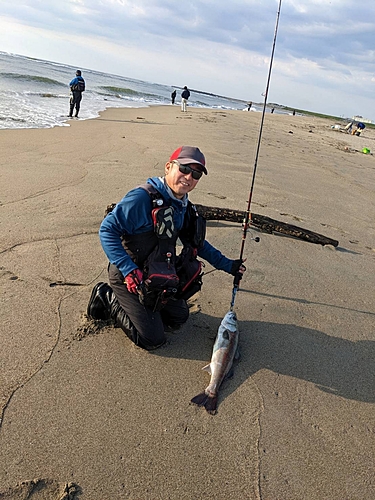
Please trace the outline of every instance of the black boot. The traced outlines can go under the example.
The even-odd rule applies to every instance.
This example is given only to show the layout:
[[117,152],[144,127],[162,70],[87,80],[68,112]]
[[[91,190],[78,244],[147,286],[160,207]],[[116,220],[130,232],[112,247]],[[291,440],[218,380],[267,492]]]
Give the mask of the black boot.
[[113,293],[111,288],[107,283],[100,282],[95,285],[92,291],[91,295],[87,309],[87,316],[94,319],[99,320],[106,320],[110,319],[110,312],[109,301],[107,296],[110,292]]
[[111,287],[106,283],[100,282],[93,287],[87,310],[87,316],[97,320],[107,320],[112,319],[115,321],[115,325],[119,327],[123,330],[133,343],[141,347],[145,348],[140,341],[138,333],[125,311],[120,305]]

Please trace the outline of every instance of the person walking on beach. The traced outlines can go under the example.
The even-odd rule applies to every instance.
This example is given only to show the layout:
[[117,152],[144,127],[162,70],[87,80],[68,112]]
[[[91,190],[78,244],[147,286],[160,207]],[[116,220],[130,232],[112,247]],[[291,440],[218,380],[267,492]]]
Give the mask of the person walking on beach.
[[175,88],[171,94],[171,100],[172,106],[175,102],[176,94],[176,91]]
[[186,112],[186,110],[187,102],[190,96],[190,92],[187,87],[188,86],[184,86],[184,88],[181,94],[181,110],[182,112]]
[[[165,165],[165,176],[148,178],[146,184],[134,188],[107,214],[101,224],[99,234],[102,247],[110,262],[108,267],[109,283],[100,282],[93,288],[87,310],[88,317],[98,320],[113,319],[135,345],[147,350],[153,350],[166,342],[165,331],[174,331],[188,320],[189,312],[187,300],[200,290],[202,282],[201,263],[196,257],[204,258],[215,268],[241,278],[246,269],[242,259],[233,260],[226,257],[205,239],[205,221],[197,212],[187,196],[197,185],[203,174],[208,175],[204,154],[197,147],[181,146],[173,152]],[[184,246],[181,253],[176,257],[176,244],[178,237]]]
[[75,117],[78,118],[80,108],[80,104],[82,99],[82,92],[85,91],[85,82],[81,74],[81,70],[77,70],[75,78],[72,79],[70,83],[70,89],[72,94],[70,100],[70,108],[69,117],[72,117],[74,109],[75,107]]

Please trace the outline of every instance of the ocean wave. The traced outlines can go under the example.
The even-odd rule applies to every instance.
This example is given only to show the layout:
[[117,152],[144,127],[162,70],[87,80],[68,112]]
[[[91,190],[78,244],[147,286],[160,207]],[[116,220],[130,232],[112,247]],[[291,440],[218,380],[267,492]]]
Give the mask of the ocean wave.
[[205,106],[203,107],[209,106],[208,104],[202,101],[196,100],[195,103],[199,106]]
[[2,77],[11,79],[24,81],[28,81],[42,83],[50,85],[56,85],[60,86],[65,85],[58,81],[50,78],[36,75],[32,75],[13,73],[1,73]]
[[[27,97],[34,97],[53,98],[62,98],[67,99],[68,95],[66,94],[57,94],[46,92],[37,92],[27,91],[23,91],[22,95],[26,96]],[[14,92],[14,94],[19,95],[19,92]]]
[[3,116],[0,116],[0,121],[7,121],[21,123],[26,123],[26,120],[24,119],[14,117],[6,116],[8,117]]
[[47,93],[41,93],[40,96],[46,98],[56,98],[63,97],[55,94]]
[[113,95],[113,94],[122,96],[126,96],[143,98],[160,99],[160,95],[148,93],[140,92],[142,91],[137,91],[127,88],[112,86],[102,86],[98,88],[100,88],[107,92],[109,92],[110,93],[105,95]]

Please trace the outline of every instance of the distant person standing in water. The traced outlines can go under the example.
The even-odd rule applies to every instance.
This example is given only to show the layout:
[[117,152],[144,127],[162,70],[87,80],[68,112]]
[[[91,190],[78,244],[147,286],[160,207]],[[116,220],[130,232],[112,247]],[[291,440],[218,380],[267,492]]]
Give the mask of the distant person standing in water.
[[76,76],[70,83],[70,89],[72,94],[70,100],[70,108],[69,117],[73,117],[73,112],[75,107],[75,117],[78,118],[80,108],[80,104],[82,97],[82,92],[85,91],[85,82],[81,75],[81,70],[76,70]]
[[176,95],[176,91],[175,88],[171,94],[171,103],[174,104],[175,102]]
[[181,94],[181,111],[186,112],[186,108],[187,102],[190,96],[190,92],[187,87],[188,86],[184,86],[183,92]]
[[250,110],[252,106],[252,102],[248,102],[247,105],[248,106],[247,111],[251,111]]

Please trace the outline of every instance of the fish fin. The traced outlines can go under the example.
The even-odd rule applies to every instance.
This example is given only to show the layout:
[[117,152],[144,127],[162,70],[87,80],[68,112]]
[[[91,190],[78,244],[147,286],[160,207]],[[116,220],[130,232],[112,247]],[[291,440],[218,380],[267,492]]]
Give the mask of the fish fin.
[[216,396],[211,397],[207,396],[207,399],[204,406],[206,410],[209,414],[214,415],[217,413],[217,407],[218,397]]
[[225,377],[223,381],[226,380],[230,379],[232,378],[234,374],[234,370],[233,366],[232,366],[229,371]]
[[238,361],[239,359],[240,361],[241,355],[241,354],[239,346],[238,345],[235,353],[234,360]]
[[208,395],[204,392],[202,392],[191,399],[191,402],[199,406],[204,406],[207,398],[208,398]]
[[202,370],[207,371],[210,375],[212,374],[211,367],[211,363],[208,364],[202,368]]
[[202,392],[191,399],[191,402],[201,407],[203,406],[209,414],[214,415],[217,413],[217,405],[218,397],[216,396],[211,397],[209,396],[204,392]]

